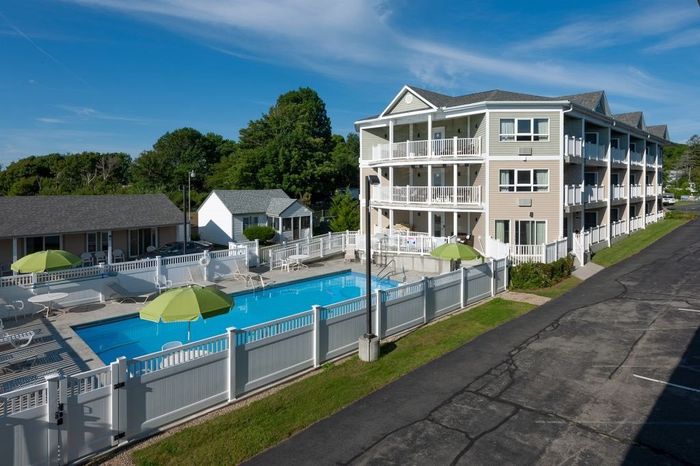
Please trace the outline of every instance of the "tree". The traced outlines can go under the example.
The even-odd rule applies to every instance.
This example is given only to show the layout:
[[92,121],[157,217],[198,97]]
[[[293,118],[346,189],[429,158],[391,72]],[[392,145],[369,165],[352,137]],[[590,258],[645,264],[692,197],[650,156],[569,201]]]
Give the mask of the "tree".
[[333,196],[329,215],[333,218],[330,222],[330,229],[334,231],[359,230],[360,216],[359,202],[352,197],[348,190],[338,192]]
[[240,131],[239,143],[234,155],[228,157],[216,167],[223,172],[210,178],[209,184],[216,182],[229,189],[264,189],[281,188],[291,195],[301,198],[305,195],[324,197],[334,189],[336,169],[330,155],[335,146],[331,134],[330,121],[326,113],[325,105],[316,92],[308,88],[301,88],[281,95],[272,108],[259,119],[249,122],[248,126]]
[[347,188],[351,187],[355,188],[359,187],[359,136],[355,133],[349,133],[345,139],[338,135],[333,136],[335,146],[331,155],[332,162],[335,174],[334,183],[335,187]]

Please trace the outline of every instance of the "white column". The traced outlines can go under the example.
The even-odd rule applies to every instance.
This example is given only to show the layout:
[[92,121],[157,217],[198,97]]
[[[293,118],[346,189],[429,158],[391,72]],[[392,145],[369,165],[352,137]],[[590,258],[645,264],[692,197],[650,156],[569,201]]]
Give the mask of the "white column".
[[642,163],[642,181],[641,185],[642,193],[642,227],[646,228],[647,202],[646,197],[647,186],[646,179],[647,167],[646,162],[647,164],[648,144],[646,140],[644,143],[644,149]]
[[394,120],[389,120],[389,158],[392,159],[393,157],[394,131]]
[[455,211],[453,211],[453,235],[455,235],[455,237],[458,233],[458,213]]
[[607,161],[607,207],[608,229],[608,247],[611,243],[611,239],[612,225],[611,217],[612,181],[612,166],[611,143],[611,129],[607,127],[607,143],[606,147]]
[[395,224],[394,219],[394,209],[390,209],[389,212],[389,229],[391,234],[393,234],[394,224]]
[[428,145],[428,155],[429,157],[433,155],[432,144],[432,114],[428,114],[428,123],[427,121],[428,128],[428,133],[427,137]]
[[627,137],[627,150],[626,148],[627,160],[626,183],[627,185],[625,189],[626,193],[626,211],[624,216],[626,224],[625,228],[625,232],[629,235],[630,231],[630,210],[631,188],[631,162],[630,139],[630,135],[628,132]]
[[458,177],[458,165],[454,163],[453,168],[453,204],[457,206],[457,199]]
[[18,238],[14,237],[12,239],[12,254],[13,262],[17,261],[18,259],[18,246],[17,239]]
[[427,183],[427,202],[429,205],[432,201],[432,165],[428,164]]
[[659,194],[662,194],[658,191],[657,187],[659,184],[659,173],[660,157],[661,149],[657,143],[656,149],[657,148],[656,152],[655,167],[654,188],[655,196],[654,209],[654,213],[657,214],[659,210]]
[[113,261],[113,235],[111,230],[107,231],[108,236],[108,240],[107,259],[107,263],[112,265]]
[[394,167],[392,166],[390,167],[389,168],[389,188],[390,186],[389,193],[389,202],[393,201],[393,197],[394,177]]
[[432,210],[427,212],[428,216],[428,231],[430,237],[434,236],[434,221],[433,214]]

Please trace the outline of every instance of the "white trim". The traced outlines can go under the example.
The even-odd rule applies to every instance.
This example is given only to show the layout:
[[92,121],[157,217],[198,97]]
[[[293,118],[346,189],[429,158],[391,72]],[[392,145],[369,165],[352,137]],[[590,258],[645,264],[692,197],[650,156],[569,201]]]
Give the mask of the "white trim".
[[600,136],[598,132],[597,132],[587,131],[589,132],[584,132],[584,141],[586,141],[586,139],[587,135],[591,134],[592,136],[593,134],[597,137],[596,138],[595,142],[590,142],[593,144],[599,144]]
[[[560,123],[559,128],[560,152],[562,156],[559,159],[559,207],[564,205],[564,148],[565,141],[564,140],[564,121],[565,117],[564,110],[562,109],[559,116]],[[559,212],[558,226],[559,232],[558,238],[564,238],[564,209],[560,207]],[[566,236],[568,237],[568,232]]]
[[408,91],[415,96],[425,104],[429,106],[433,110],[437,110],[438,107],[428,101],[422,96],[408,85],[404,85],[397,95],[395,96],[389,104],[380,114],[380,118],[385,117],[387,112],[396,105],[401,97]]
[[498,155],[489,157],[494,161],[530,161],[534,160],[545,161],[559,160],[563,157],[555,155],[553,156],[543,155],[523,156],[503,155],[505,156]]
[[[498,123],[499,127],[498,129],[499,141],[501,143],[521,143],[525,142],[536,143],[551,143],[551,129],[550,127],[551,121],[550,117],[543,118],[535,117],[524,118],[510,117],[499,117]],[[547,119],[548,132],[547,132],[547,140],[535,140],[534,137],[542,137],[545,133],[534,133],[534,119],[541,120]],[[514,131],[513,135],[501,133],[501,124],[502,120],[513,120],[514,124]],[[518,133],[518,122],[528,120],[530,121],[530,133]],[[524,136],[528,136],[532,139],[526,140],[518,140],[518,137]],[[512,136],[513,140],[503,140],[502,136]]]
[[[531,168],[522,169],[518,168],[498,168],[498,180],[499,194],[518,193],[547,193],[551,192],[550,185],[551,183],[550,168],[538,168],[535,167]],[[535,190],[535,186],[541,186],[534,183],[535,179],[534,171],[541,171],[543,170],[547,171],[548,177],[547,190]],[[514,184],[501,185],[500,171],[513,171],[514,179]],[[524,172],[529,170],[531,182],[528,184],[522,184],[518,183],[518,172]],[[518,191],[517,187],[530,186],[531,190],[529,191]],[[515,189],[512,191],[509,190],[505,191],[500,190],[502,186],[511,186]]]
[[517,229],[516,224],[519,222],[545,222],[545,227],[544,242],[540,244],[545,244],[549,242],[548,239],[549,238],[548,233],[549,233],[548,220],[544,219],[532,218],[528,218],[524,219],[514,219],[512,223],[513,229],[513,233],[512,240],[514,245],[520,244],[516,242],[516,236]]

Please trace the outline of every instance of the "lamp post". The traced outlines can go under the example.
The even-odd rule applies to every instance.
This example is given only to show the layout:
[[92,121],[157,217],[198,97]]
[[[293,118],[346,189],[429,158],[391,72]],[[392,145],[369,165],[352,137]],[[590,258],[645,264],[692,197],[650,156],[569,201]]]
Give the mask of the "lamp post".
[[[370,190],[372,186],[380,184],[379,176],[374,175],[367,175],[365,178],[365,251],[366,273],[366,331],[364,335],[360,337],[359,344],[359,356],[360,360],[368,362],[377,361],[379,354],[379,336],[372,334],[371,303],[372,293],[371,282],[371,260],[372,256],[371,251],[371,229]],[[376,309],[379,311],[379,302]]]
[[183,183],[182,187],[183,201],[183,247],[182,256],[187,254],[186,250],[187,238],[187,218],[186,197],[185,186]]
[[[187,210],[188,218],[188,222],[191,226],[191,179],[195,177],[195,173],[194,170],[191,170],[188,175],[188,201]],[[188,233],[188,238],[187,239],[191,240],[191,227],[190,225],[190,230]]]

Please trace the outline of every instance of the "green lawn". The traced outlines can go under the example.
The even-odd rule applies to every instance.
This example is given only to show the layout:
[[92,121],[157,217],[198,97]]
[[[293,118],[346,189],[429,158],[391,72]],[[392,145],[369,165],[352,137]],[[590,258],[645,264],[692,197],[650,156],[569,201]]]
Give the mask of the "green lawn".
[[553,299],[558,297],[564,294],[582,282],[583,281],[573,276],[571,276],[550,287],[537,289],[527,289],[521,290],[517,289],[511,290],[514,291],[534,294]]
[[399,340],[382,346],[382,357],[375,363],[363,363],[355,356],[340,364],[327,366],[313,376],[298,381],[271,395],[197,426],[190,427],[146,448],[134,451],[132,457],[137,465],[151,465],[236,464],[280,442],[296,432],[333,413],[432,360],[459,347],[477,336],[533,309],[533,305],[496,298],[469,311],[419,329]]
[[637,253],[662,237],[694,218],[694,214],[678,211],[673,212],[669,212],[664,220],[650,225],[647,228],[634,233],[610,247],[597,252],[592,259],[593,262],[606,267],[619,262]]

